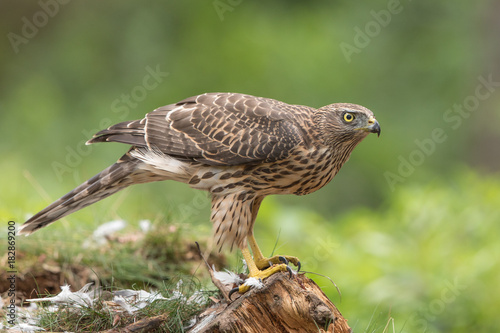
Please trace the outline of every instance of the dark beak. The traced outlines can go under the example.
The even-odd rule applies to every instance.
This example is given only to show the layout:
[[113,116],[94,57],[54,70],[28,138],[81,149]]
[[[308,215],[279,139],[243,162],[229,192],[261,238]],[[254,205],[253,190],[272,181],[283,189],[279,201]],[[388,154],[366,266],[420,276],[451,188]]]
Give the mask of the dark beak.
[[373,121],[369,127],[368,125],[368,130],[372,133],[377,133],[378,136],[380,136],[380,126],[378,122],[374,118]]
[[371,132],[372,133],[377,133],[378,136],[380,136],[381,130],[380,126],[378,122],[374,117],[370,117],[369,122],[368,120],[369,126],[366,127],[367,131]]

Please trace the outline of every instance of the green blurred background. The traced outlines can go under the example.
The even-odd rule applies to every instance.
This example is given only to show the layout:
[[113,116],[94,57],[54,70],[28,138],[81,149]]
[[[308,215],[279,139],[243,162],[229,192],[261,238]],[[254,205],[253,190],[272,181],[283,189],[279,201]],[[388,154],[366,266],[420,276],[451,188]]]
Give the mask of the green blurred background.
[[[342,291],[342,301],[327,279],[316,278],[356,331],[382,332],[389,318],[393,318],[396,332],[444,332],[493,331],[500,326],[497,309],[500,305],[499,268],[500,172],[500,87],[499,1],[457,1],[450,2],[381,0],[366,2],[340,1],[284,1],[262,2],[238,0],[147,2],[55,1],[1,2],[0,102],[1,162],[0,218],[20,222],[116,160],[128,148],[119,144],[82,145],[92,134],[113,123],[138,118],[155,108],[199,93],[226,91],[247,93],[317,107],[336,102],[353,102],[371,108],[383,128],[381,137],[370,136],[357,148],[347,164],[328,187],[306,197],[273,197],[265,200],[255,231],[263,249],[269,253],[280,233],[277,252],[300,256],[305,268],[332,277]],[[205,197],[193,202],[196,192],[183,185],[171,182],[137,186],[77,213],[38,233],[37,242],[58,240],[57,231],[88,235],[97,225],[118,217],[131,222],[172,214],[209,232],[209,204]]]

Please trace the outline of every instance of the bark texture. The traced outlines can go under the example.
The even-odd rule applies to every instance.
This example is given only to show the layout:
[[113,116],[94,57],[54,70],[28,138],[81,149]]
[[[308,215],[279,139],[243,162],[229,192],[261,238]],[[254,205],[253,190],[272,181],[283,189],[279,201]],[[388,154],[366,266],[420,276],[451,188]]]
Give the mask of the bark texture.
[[276,332],[331,332],[348,333],[352,332],[346,320],[339,311],[318,286],[315,282],[301,274],[289,278],[287,273],[273,275],[264,281],[265,286],[260,289],[253,289],[242,295],[232,295],[236,299],[230,303],[221,301],[205,311],[199,317],[199,321],[189,332],[193,333],[208,332],[246,332],[253,333]]

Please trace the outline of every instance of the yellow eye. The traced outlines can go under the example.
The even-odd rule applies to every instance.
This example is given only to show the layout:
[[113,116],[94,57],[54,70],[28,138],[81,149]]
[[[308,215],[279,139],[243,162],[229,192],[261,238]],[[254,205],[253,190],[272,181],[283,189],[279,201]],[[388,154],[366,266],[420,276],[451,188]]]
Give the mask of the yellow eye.
[[344,112],[344,121],[348,122],[352,122],[355,118],[355,116],[351,113],[346,112],[345,114]]

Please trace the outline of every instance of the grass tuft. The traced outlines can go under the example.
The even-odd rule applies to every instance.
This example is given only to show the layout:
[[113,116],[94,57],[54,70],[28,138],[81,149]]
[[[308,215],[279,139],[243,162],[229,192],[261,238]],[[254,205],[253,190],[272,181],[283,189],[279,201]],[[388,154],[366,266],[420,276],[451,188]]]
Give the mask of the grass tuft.
[[142,319],[163,315],[168,319],[154,332],[182,332],[191,325],[192,318],[210,304],[209,296],[215,296],[219,291],[200,291],[201,283],[191,276],[183,276],[164,283],[157,291],[168,300],[154,300],[147,306],[130,314],[115,304],[110,296],[110,289],[116,292],[117,288],[110,288],[101,292],[93,304],[88,307],[76,307],[72,305],[60,306],[55,312],[52,304],[47,303],[39,307],[36,314],[39,320],[38,325],[48,331],[100,331],[115,328],[123,328]]

